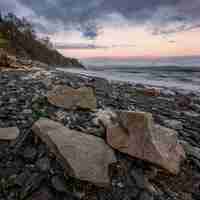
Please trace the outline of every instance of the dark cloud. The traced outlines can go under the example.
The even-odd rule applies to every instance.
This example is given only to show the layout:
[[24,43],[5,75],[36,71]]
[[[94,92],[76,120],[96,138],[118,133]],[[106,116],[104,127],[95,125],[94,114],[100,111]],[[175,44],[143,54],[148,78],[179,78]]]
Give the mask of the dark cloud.
[[[72,28],[81,31],[83,36],[89,39],[94,39],[101,31],[101,27],[100,25],[107,15],[114,13],[118,14],[134,25],[135,23],[142,24],[147,22],[153,25],[153,34],[166,34],[187,29],[190,27],[195,28],[197,23],[200,19],[200,0],[130,0],[63,0],[15,0],[20,4],[32,10],[38,18],[41,17],[45,18],[49,23],[54,24],[61,23],[66,31],[67,30]],[[2,3],[4,7],[9,4],[4,2],[14,2],[14,0],[1,0],[0,7]],[[45,24],[40,23],[40,30],[48,31],[48,27],[42,28]],[[162,8],[168,8],[168,12],[162,13]],[[55,28],[55,29],[49,31],[60,31]],[[177,28],[176,23],[180,23]],[[11,7],[12,3],[8,6]],[[157,16],[156,13],[160,13]],[[173,23],[175,24],[173,28]]]

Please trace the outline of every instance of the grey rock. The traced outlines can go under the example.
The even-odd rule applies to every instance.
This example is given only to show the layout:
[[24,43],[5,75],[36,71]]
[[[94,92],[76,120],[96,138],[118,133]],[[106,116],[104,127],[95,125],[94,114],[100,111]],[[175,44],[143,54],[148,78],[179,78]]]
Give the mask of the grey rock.
[[67,190],[66,184],[64,180],[59,176],[53,176],[51,179],[51,183],[54,189],[59,192],[66,192]]
[[48,157],[43,157],[45,158],[40,158],[36,163],[36,165],[40,170],[46,172],[44,171],[49,171],[51,166],[50,165],[50,161]]
[[200,148],[195,147],[191,145],[187,142],[183,141],[180,141],[187,155],[192,156],[198,159],[199,161],[200,159]]
[[161,94],[164,96],[168,97],[175,96],[176,95],[174,91],[167,89],[163,89],[162,91],[161,89]]
[[193,118],[199,117],[200,115],[199,113],[192,111],[184,111],[183,113],[186,117]]
[[153,200],[154,199],[152,195],[145,191],[142,191],[139,197],[139,200]]
[[194,111],[199,113],[200,111],[200,105],[198,104],[192,104],[191,106]]
[[37,154],[37,150],[36,149],[31,147],[27,147],[27,149],[26,147],[23,153],[23,157],[26,159],[30,160],[34,160]]
[[151,183],[148,181],[147,176],[146,178],[142,170],[134,169],[132,170],[131,170],[130,174],[131,176],[135,182],[137,187],[141,189],[146,190],[152,193],[154,193],[155,190]]
[[182,130],[183,129],[183,125],[181,121],[175,120],[164,120],[164,125],[169,128],[177,130]]
[[24,186],[27,181],[28,181],[31,176],[31,173],[27,171],[21,173],[16,177],[15,182],[15,184],[22,187],[23,186]]

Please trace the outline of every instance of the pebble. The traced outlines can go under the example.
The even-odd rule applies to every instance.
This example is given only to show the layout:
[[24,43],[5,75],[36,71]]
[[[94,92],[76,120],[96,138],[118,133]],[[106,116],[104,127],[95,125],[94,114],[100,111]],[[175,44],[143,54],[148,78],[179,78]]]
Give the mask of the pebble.
[[41,171],[46,172],[50,170],[51,166],[50,165],[50,161],[48,157],[43,157],[45,158],[40,158],[36,163],[36,165]]
[[57,175],[55,177],[54,175],[51,179],[51,182],[54,189],[59,192],[64,192],[65,194],[66,190],[66,185],[64,179]]
[[164,125],[169,128],[171,128],[177,130],[182,130],[183,129],[183,125],[181,121],[175,120],[164,120]]
[[27,147],[27,149],[26,147],[23,153],[23,156],[25,159],[33,161],[35,158],[37,154],[37,150],[36,149],[31,147]]

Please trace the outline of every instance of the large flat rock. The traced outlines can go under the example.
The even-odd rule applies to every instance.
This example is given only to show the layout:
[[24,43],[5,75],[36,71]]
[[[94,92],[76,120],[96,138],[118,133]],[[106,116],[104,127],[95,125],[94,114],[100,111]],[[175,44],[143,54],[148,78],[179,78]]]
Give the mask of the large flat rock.
[[87,109],[96,109],[97,105],[96,100],[93,89],[89,87],[83,87],[76,89],[66,86],[56,86],[53,90],[48,92],[47,97],[48,95],[48,100],[51,104],[68,109],[74,109],[78,108]]
[[35,134],[41,138],[43,142],[47,144],[49,148],[61,162],[65,169],[68,174],[81,180],[88,181],[100,186],[108,185],[110,182],[108,174],[108,167],[110,163],[116,162],[115,154],[111,148],[105,143],[103,139],[94,136],[71,130],[56,122],[43,118],[38,121],[33,125],[32,129]]
[[7,128],[0,128],[0,140],[5,141],[11,141],[16,139],[19,135],[19,129],[16,127],[9,127]]
[[178,173],[180,168],[180,164],[183,158],[185,158],[185,153],[182,147],[179,143],[177,138],[177,134],[174,130],[157,125],[154,124],[152,116],[150,113],[138,112],[129,112],[121,111],[117,112],[118,118],[116,121],[119,123],[110,124],[107,128],[107,142],[114,148],[124,153],[126,153],[134,157],[156,164],[174,174]]

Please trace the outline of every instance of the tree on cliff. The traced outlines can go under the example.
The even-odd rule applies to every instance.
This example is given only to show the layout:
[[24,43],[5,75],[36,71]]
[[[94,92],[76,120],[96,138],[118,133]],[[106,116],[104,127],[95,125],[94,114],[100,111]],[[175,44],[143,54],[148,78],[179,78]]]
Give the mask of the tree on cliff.
[[55,65],[70,66],[74,65],[78,67],[84,67],[75,59],[67,58],[60,54],[57,50],[53,49],[53,46],[48,37],[46,37],[42,39],[38,39],[33,26],[25,17],[21,19],[12,13],[9,13],[5,15],[1,15],[0,32],[1,33],[0,38],[1,41],[5,40],[8,41],[6,48],[6,49],[9,53],[14,54],[21,57],[26,57],[31,59],[40,61],[48,64]]

